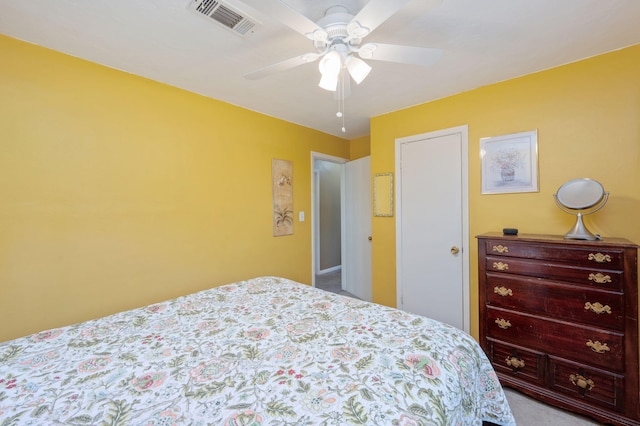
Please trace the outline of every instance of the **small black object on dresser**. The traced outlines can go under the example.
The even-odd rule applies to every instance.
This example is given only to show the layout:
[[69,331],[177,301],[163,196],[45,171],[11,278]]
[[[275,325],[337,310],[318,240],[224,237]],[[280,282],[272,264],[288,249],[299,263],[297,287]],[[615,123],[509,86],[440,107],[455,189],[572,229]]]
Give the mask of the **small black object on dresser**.
[[640,425],[638,321],[638,245],[621,238],[606,238],[601,241],[566,240],[561,236],[523,234],[516,238],[498,233],[478,235],[479,291],[479,333],[480,343],[493,365],[502,384],[552,405],[592,417],[603,423],[619,425]]

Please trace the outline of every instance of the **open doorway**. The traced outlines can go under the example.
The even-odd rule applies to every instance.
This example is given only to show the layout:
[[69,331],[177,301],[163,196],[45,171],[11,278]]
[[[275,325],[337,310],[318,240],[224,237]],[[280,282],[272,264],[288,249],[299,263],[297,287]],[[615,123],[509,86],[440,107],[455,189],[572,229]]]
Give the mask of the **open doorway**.
[[316,287],[370,301],[372,300],[371,276],[371,199],[370,176],[370,157],[365,157],[353,161],[312,152],[312,284]]
[[313,163],[313,219],[314,285],[319,288],[336,293],[342,292],[342,174],[343,164],[348,160],[319,154],[315,154],[312,159]]

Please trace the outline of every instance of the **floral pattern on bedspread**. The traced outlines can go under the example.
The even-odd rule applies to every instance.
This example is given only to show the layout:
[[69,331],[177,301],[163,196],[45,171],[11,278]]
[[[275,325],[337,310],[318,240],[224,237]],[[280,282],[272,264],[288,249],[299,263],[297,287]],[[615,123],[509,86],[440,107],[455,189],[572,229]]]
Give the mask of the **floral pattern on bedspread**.
[[480,425],[484,420],[503,425],[516,425],[494,371],[479,346],[470,336],[448,325],[402,311],[326,292],[282,278],[263,277],[194,293],[168,301],[63,328],[53,329],[0,344],[0,425],[60,424],[71,425],[308,425]]

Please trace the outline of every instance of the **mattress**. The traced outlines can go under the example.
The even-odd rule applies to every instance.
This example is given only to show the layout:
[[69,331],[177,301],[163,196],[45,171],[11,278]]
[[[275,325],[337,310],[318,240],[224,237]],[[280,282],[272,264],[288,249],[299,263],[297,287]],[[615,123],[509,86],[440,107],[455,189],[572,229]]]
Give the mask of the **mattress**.
[[117,314],[0,343],[0,424],[20,425],[35,424],[95,425],[343,425],[480,425],[485,421],[501,425],[516,425],[512,413],[492,366],[475,340],[466,333],[438,321],[399,310],[327,292],[279,277],[261,277],[210,289]]

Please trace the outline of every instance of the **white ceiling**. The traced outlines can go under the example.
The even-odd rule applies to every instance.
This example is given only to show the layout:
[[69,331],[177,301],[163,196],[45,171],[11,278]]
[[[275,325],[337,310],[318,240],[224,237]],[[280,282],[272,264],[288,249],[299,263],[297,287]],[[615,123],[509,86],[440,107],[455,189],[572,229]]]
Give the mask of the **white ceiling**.
[[[319,75],[317,62],[256,80],[246,80],[243,74],[301,54],[314,51],[312,42],[283,24],[254,9],[260,0],[223,0],[259,22],[252,34],[243,38],[214,22],[188,10],[189,0],[0,0],[0,33],[88,60],[348,139],[369,134],[369,118],[378,115],[621,48],[640,43],[640,0],[441,0],[411,0],[398,12],[372,32],[365,40],[443,49],[444,56],[431,68],[370,60],[373,70],[360,86],[353,85],[345,107],[346,133],[341,132],[342,121],[336,117],[337,103],[332,94],[318,87]],[[355,15],[368,0],[285,0],[288,5],[315,21],[332,5],[343,4]]]

